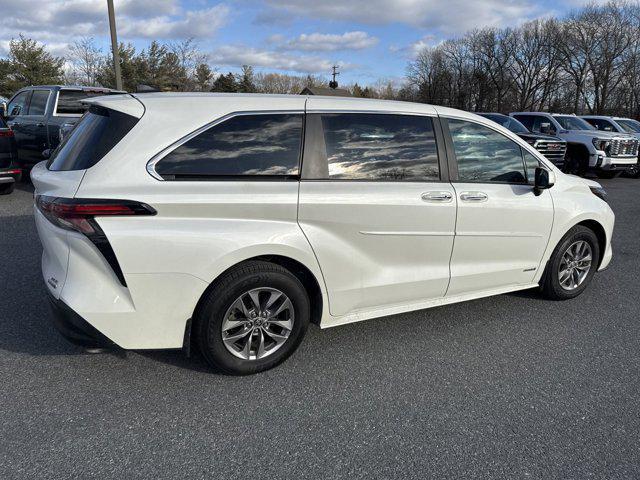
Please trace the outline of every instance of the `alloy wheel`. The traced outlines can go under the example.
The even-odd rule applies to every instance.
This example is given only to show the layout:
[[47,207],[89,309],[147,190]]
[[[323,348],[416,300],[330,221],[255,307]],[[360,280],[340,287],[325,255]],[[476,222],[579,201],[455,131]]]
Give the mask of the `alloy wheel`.
[[292,331],[295,318],[293,305],[290,299],[281,291],[273,288],[263,287],[250,290],[239,296],[231,305],[225,314],[221,330],[222,340],[227,350],[235,356],[244,360],[257,360],[262,359],[274,353],[286,342]]
[[562,288],[569,291],[574,290],[580,286],[585,280],[590,270],[592,263],[592,249],[589,243],[583,240],[578,240],[570,245],[566,250],[563,255],[560,262],[558,276],[559,282]]

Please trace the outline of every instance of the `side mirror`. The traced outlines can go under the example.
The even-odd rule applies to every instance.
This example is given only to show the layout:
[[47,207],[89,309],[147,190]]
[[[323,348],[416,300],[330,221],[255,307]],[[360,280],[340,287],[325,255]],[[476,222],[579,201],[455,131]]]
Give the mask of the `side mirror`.
[[4,118],[5,117],[7,116],[7,103],[5,102],[1,102],[0,105],[0,117]]
[[555,133],[554,129],[550,123],[546,122],[545,123],[541,123],[540,128],[541,133],[546,134],[551,134]]
[[536,167],[535,171],[534,192],[536,196],[541,194],[543,190],[551,188],[555,182],[555,175],[547,169],[540,167]]
[[41,155],[42,155],[42,158],[46,160],[50,158],[52,152],[51,149],[47,149],[43,151]]

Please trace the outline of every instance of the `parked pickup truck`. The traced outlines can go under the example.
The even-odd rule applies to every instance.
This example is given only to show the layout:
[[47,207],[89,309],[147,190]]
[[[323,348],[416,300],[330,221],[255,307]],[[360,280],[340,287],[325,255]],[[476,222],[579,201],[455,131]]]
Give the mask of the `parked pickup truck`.
[[594,170],[600,178],[613,178],[637,162],[638,148],[638,140],[634,137],[627,134],[599,131],[584,120],[574,115],[564,114],[552,114],[544,112],[515,112],[510,114],[522,123],[532,132],[555,135],[567,141],[567,151],[565,161],[565,171],[572,174],[584,175],[589,169]]
[[[620,117],[586,115],[581,117],[598,130],[610,132],[625,133],[633,136],[640,141],[640,128],[634,120]],[[640,169],[637,161],[635,164],[630,166],[628,170],[623,174],[634,178],[640,177]]]
[[10,99],[3,113],[7,124],[13,130],[18,150],[17,162],[23,168],[29,168],[46,158],[48,153],[57,147],[61,139],[61,132],[69,131],[86,111],[88,107],[80,102],[86,98],[114,94],[121,94],[126,92],[96,87],[68,86],[55,86],[32,86],[21,89]]
[[528,131],[524,125],[514,118],[500,113],[479,113],[477,114],[489,119],[508,129],[523,139],[535,148],[560,169],[564,169],[565,156],[567,145],[565,141],[557,137]]

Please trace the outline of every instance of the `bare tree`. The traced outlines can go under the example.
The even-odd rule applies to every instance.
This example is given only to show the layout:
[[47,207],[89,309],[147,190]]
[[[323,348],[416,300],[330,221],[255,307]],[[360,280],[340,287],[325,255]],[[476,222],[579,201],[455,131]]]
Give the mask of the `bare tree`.
[[97,78],[103,66],[104,58],[102,50],[96,46],[93,37],[84,37],[72,44],[69,49],[69,53],[67,60],[72,64],[72,74],[76,81],[84,85],[93,86],[98,84]]

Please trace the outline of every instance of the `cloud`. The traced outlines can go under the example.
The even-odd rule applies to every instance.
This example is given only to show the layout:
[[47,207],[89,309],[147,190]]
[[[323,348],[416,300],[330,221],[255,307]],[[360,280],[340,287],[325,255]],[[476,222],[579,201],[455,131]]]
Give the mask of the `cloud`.
[[504,26],[522,22],[543,13],[542,8],[534,6],[527,0],[450,0],[351,0],[347,2],[343,0],[324,0],[320,2],[310,2],[306,0],[267,0],[270,15],[275,18],[278,11],[291,15],[316,19],[320,18],[345,22],[355,22],[367,24],[384,24],[401,23],[416,27],[436,30],[446,34],[456,34],[481,26]]
[[280,48],[286,50],[317,51],[357,50],[365,49],[373,46],[378,43],[378,39],[369,35],[365,32],[361,31],[353,31],[342,34],[324,34],[318,33],[306,34],[302,34],[297,37],[281,43]]
[[[106,4],[105,0],[0,0],[0,12],[11,12],[0,16],[0,41],[16,37],[22,33],[47,44],[69,43],[83,36],[107,36],[109,32]],[[188,9],[181,7],[178,0],[120,0],[115,3],[119,37],[121,40],[154,38],[159,40],[194,37],[199,39],[212,37],[227,21],[229,14],[229,7],[224,4],[202,9]]]
[[395,53],[399,53],[405,57],[412,60],[416,58],[425,48],[432,47],[440,42],[435,35],[428,34],[430,35],[425,35],[416,41],[404,46],[392,45],[389,48],[390,52]]
[[187,11],[178,19],[168,16],[162,16],[126,22],[120,29],[121,34],[126,37],[135,38],[162,39],[189,38],[204,38],[209,37],[225,24],[229,15],[229,8],[225,5],[218,5],[214,7],[202,10]]
[[[316,56],[302,55],[296,55],[286,52],[272,50],[252,48],[242,45],[227,45],[219,48],[212,52],[210,59],[214,64],[235,67],[246,65],[302,73],[314,73],[329,72],[334,62],[327,59]],[[352,65],[340,63],[341,68],[348,68]]]

